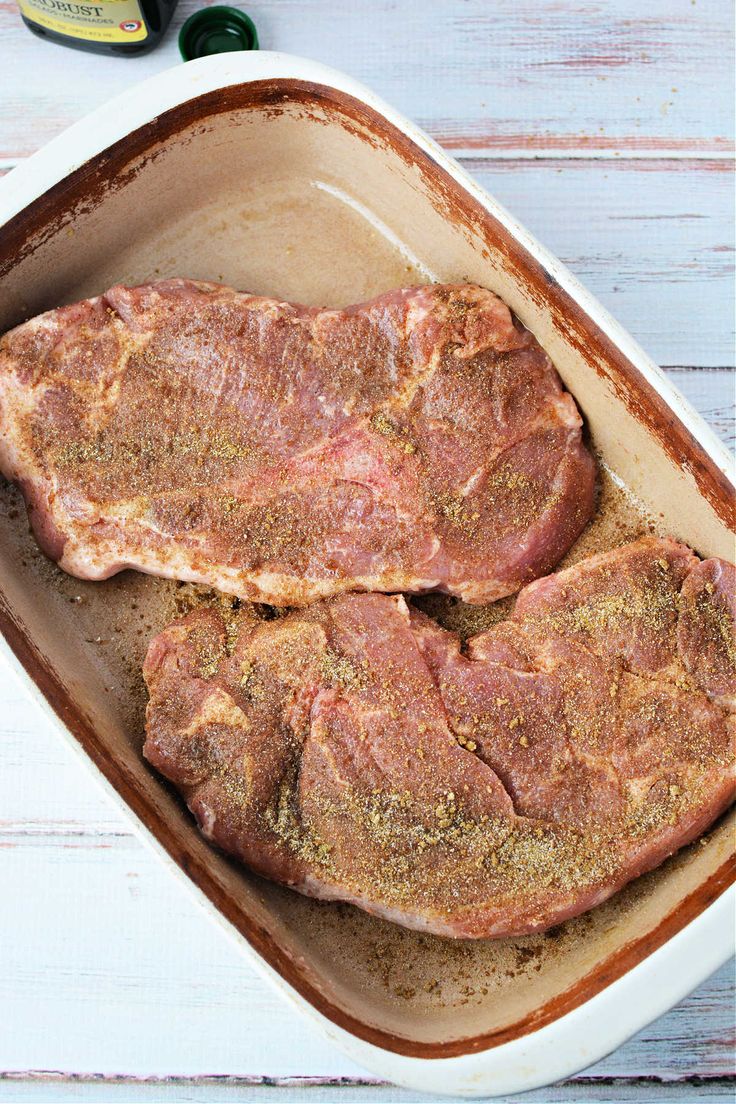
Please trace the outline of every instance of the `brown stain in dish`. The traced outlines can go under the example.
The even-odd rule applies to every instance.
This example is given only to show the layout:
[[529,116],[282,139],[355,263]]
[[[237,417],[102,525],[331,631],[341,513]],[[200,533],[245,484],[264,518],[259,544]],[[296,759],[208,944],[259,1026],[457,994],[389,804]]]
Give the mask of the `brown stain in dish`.
[[[81,167],[5,226],[0,243],[0,275],[85,211],[93,209],[108,191],[120,189],[163,153],[166,139],[198,124],[200,134],[208,128],[203,120],[226,112],[256,110],[277,116],[295,103],[315,122],[325,123],[318,110],[332,111],[344,128],[377,147],[387,147],[418,171],[436,195],[435,204],[447,218],[483,237],[489,247],[505,258],[507,266],[557,318],[566,339],[615,390],[679,465],[692,471],[701,492],[721,517],[728,517],[732,491],[722,475],[635,368],[611,344],[543,268],[441,168],[406,137],[359,102],[333,90],[304,82],[266,81],[219,90],[174,108]],[[731,860],[725,863],[642,937],[631,940],[539,1008],[498,1030],[446,1042],[421,1042],[359,1020],[327,995],[318,975],[290,954],[254,915],[246,913],[236,895],[209,863],[206,845],[199,844],[190,825],[163,818],[151,791],[143,789],[122,756],[116,759],[51,663],[32,643],[29,632],[0,597],[0,628],[25,669],[93,762],[166,851],[263,958],[324,1016],[357,1036],[394,1052],[419,1057],[444,1057],[480,1051],[536,1030],[586,1001],[656,949],[710,904],[736,877]],[[460,1004],[477,996],[461,988],[479,988],[478,983],[465,976],[463,945],[444,945],[443,961],[453,961],[453,993],[446,998]],[[547,952],[544,943],[516,946],[509,971],[533,973]],[[163,590],[155,599],[160,614],[177,601],[207,602],[211,596],[197,592],[179,597]],[[416,1002],[418,985],[414,976],[392,986],[398,999]],[[421,991],[430,1002],[445,1000],[441,982],[431,976],[422,981]],[[585,539],[617,543],[615,524],[608,533],[592,527]],[[129,653],[130,679],[135,680],[136,651]],[[154,617],[147,618],[146,633],[153,630]],[[559,944],[553,937],[547,945],[552,952]],[[139,711],[143,700],[136,698],[132,708]]]

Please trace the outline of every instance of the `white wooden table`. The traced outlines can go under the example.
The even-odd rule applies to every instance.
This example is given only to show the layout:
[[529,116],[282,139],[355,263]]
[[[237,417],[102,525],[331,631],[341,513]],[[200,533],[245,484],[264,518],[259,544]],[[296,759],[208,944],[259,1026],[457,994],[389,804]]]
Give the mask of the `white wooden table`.
[[[348,71],[422,125],[577,273],[665,369],[725,440],[734,443],[733,298],[731,3],[725,0],[300,0],[261,0],[245,5],[259,28],[262,47],[303,54]],[[142,847],[4,671],[0,673],[0,1100],[121,1101],[415,1101],[423,1098],[378,1084],[325,1044],[272,994]],[[525,1098],[530,1101],[661,1101],[732,1100],[734,971],[726,967],[664,1018],[581,1077]],[[13,0],[0,0],[0,171],[6,171],[68,125],[130,83],[178,62],[175,31],[198,2],[183,0],[164,46],[137,61],[98,58],[42,43],[22,26]]]

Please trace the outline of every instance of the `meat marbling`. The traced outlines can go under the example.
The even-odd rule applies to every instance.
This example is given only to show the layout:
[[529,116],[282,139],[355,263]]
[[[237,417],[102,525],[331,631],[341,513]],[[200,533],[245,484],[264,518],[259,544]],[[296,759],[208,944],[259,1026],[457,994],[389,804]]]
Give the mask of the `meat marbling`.
[[581,439],[581,417],[541,347],[492,293],[474,286],[431,286],[390,292],[369,303],[344,310],[317,310],[236,292],[220,285],[177,279],[135,288],[118,286],[99,297],[41,315],[8,333],[0,344],[0,471],[21,485],[38,542],[66,571],[83,578],[103,579],[125,567],[216,586],[225,592],[278,605],[299,605],[348,590],[403,591],[442,589],[471,602],[493,601],[552,569],[577,537],[593,513],[594,464]]
[[511,616],[461,647],[459,639],[398,597],[356,594],[337,597],[267,622],[251,610],[200,608],[165,629],[150,645],[144,671],[150,694],[144,755],[180,788],[206,837],[264,875],[315,897],[346,900],[406,926],[459,937],[491,937],[539,931],[590,908],[703,832],[734,797],[733,720],[728,708],[736,687],[733,597],[736,571],[721,560],[702,561],[674,541],[647,538],[533,583],[521,592]]

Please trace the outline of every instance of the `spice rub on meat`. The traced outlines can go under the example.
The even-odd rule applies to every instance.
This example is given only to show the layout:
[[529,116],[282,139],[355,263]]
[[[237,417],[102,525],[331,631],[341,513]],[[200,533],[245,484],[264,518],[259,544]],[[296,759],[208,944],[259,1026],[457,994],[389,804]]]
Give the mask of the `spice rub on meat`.
[[736,686],[733,598],[736,571],[721,560],[702,561],[675,541],[646,538],[534,583],[521,592],[512,615],[460,648],[459,638],[398,598],[358,594],[337,597],[268,622],[247,608],[233,613],[201,608],[165,629],[150,645],[144,671],[150,694],[144,755],[179,787],[206,837],[264,875],[315,897],[345,900],[406,926],[457,937],[494,937],[540,931],[597,904],[703,832],[734,797],[733,719],[729,712]]
[[0,344],[0,470],[21,486],[40,546],[68,572],[86,579],[103,579],[125,567],[209,585],[244,598],[292,606],[349,590],[404,591],[444,590],[471,602],[493,601],[552,569],[581,532],[593,510],[594,464],[581,439],[581,417],[545,353],[497,297],[480,287],[438,285],[390,292],[369,303],[342,310],[311,309],[234,291],[219,285],[175,279],[135,288],[116,286],[104,295],[41,315],[8,333]]

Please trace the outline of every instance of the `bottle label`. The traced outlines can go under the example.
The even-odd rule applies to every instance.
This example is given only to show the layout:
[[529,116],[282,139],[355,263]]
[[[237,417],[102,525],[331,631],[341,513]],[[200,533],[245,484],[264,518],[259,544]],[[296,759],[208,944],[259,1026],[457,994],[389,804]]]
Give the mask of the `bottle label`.
[[53,32],[88,41],[103,43],[140,43],[148,38],[148,32],[138,0],[92,0],[88,3],[75,0],[18,0],[21,12],[29,21]]

